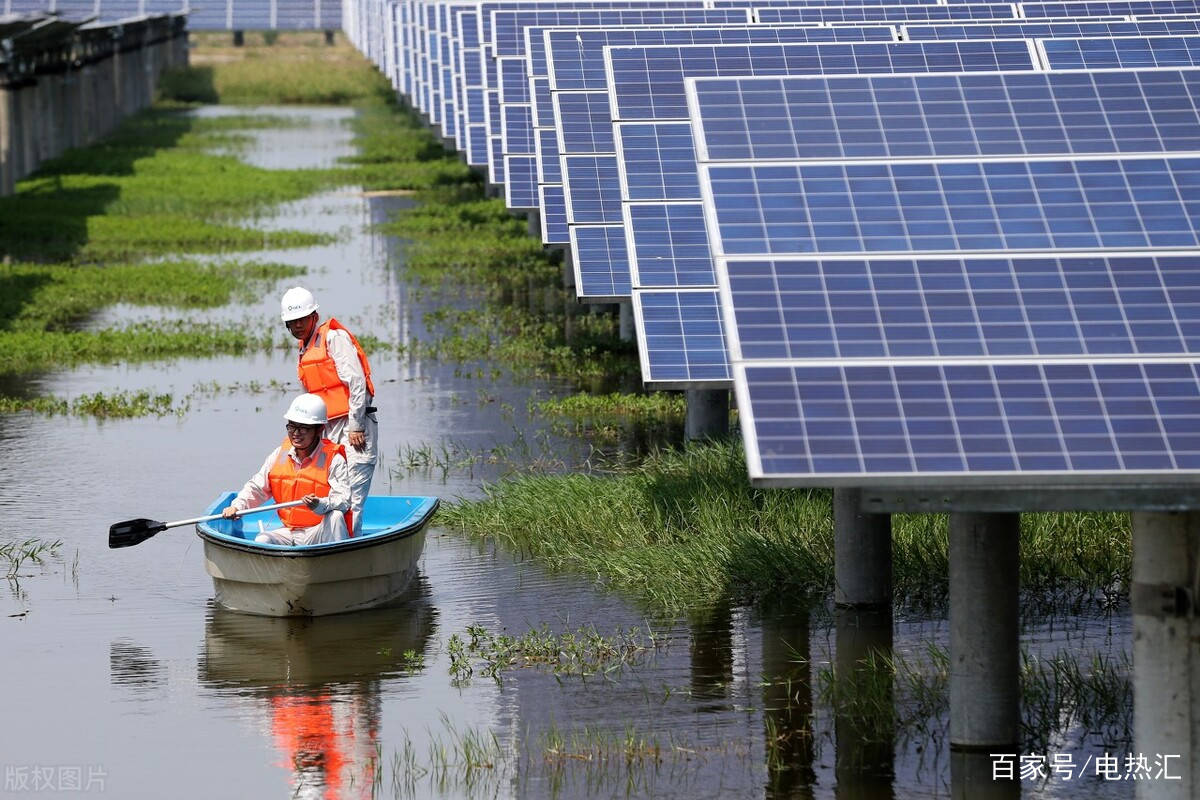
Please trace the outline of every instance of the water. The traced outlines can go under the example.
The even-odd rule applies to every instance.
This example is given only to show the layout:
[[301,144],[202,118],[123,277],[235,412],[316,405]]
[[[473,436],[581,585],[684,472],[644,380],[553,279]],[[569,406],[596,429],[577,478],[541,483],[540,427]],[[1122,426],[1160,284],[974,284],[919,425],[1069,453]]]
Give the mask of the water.
[[[418,581],[404,603],[388,609],[317,620],[259,619],[215,609],[198,539],[188,527],[169,530],[134,548],[108,551],[105,531],[112,522],[142,516],[167,520],[196,516],[219,492],[238,487],[279,439],[293,386],[283,391],[231,390],[195,398],[186,416],[101,422],[20,414],[0,418],[0,439],[10,457],[0,460],[0,544],[33,536],[63,539],[62,554],[0,583],[0,682],[7,690],[0,732],[3,797],[75,796],[77,787],[122,798],[299,797],[943,797],[950,793],[946,740],[901,737],[881,745],[862,741],[818,699],[820,673],[866,637],[795,605],[776,613],[724,603],[707,615],[663,620],[580,575],[550,575],[536,565],[446,531],[431,528]],[[565,391],[553,382],[517,384],[463,377],[453,366],[372,355],[380,410],[381,461],[374,492],[474,497],[509,466],[477,462],[469,469],[407,470],[404,447],[484,452],[501,444],[526,459],[549,456],[574,465],[586,455],[587,443],[553,436],[525,412],[527,400]],[[347,188],[288,205],[262,225],[340,232],[339,242],[325,247],[235,256],[304,265],[324,314],[398,342],[423,334],[422,317],[430,303],[403,282],[397,243],[365,229],[410,201],[402,196],[369,197]],[[655,642],[623,668],[583,677],[530,666],[487,677],[477,657],[469,680],[455,679],[452,636],[468,642],[470,625],[518,637],[532,631],[572,632],[588,625],[609,638],[636,627],[639,642]],[[293,353],[84,368],[30,378],[28,391],[64,395],[145,388],[184,396],[213,379],[225,386],[295,380]],[[345,110],[270,110],[310,119],[309,128],[262,132],[243,156],[263,166],[323,166],[350,152]],[[1037,652],[1119,650],[1129,646],[1128,617],[1060,620],[1027,625],[1026,645]],[[892,636],[897,653],[919,660],[928,641],[947,642],[944,622],[899,621]],[[204,313],[229,325],[278,326],[277,290],[253,302]],[[184,312],[118,306],[100,312],[91,324],[182,316]],[[1080,782],[1024,786],[1028,796],[1074,794]],[[1091,781],[1081,785],[1098,796],[1129,796],[1128,786]],[[1082,754],[1078,730],[1062,745]]]

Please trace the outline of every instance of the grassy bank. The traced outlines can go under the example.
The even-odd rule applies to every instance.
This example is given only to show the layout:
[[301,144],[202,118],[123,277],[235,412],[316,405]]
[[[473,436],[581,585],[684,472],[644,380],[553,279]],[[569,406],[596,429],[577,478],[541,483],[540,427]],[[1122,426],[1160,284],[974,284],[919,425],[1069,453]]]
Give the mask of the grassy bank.
[[[21,391],[23,374],[86,364],[234,354],[274,347],[273,330],[210,325],[200,321],[145,322],[99,327],[89,324],[99,310],[117,303],[179,309],[206,309],[274,290],[280,282],[304,271],[286,264],[231,263],[219,267],[202,264],[188,255],[306,247],[331,241],[331,236],[298,230],[264,231],[255,222],[278,206],[337,186],[354,185],[369,189],[412,190],[473,181],[463,163],[448,155],[416,119],[396,106],[389,85],[369,63],[347,45],[316,47],[313,36],[281,36],[276,47],[239,47],[235,58],[218,41],[192,51],[199,65],[170,74],[163,84],[163,102],[125,121],[112,135],[90,146],[69,151],[18,184],[16,194],[0,200],[0,376],[10,376],[0,393],[0,412],[27,411],[115,416],[178,412],[188,401],[150,393],[113,393],[70,399],[28,395]],[[293,118],[265,112],[196,117],[180,107],[199,100],[280,104],[290,102],[357,103],[361,109],[353,125],[360,153],[331,169],[261,169],[235,157],[252,131],[293,126]],[[186,88],[209,84],[215,93],[202,99]],[[313,94],[295,98],[294,86],[309,87]]]
[[[488,537],[533,556],[553,568],[597,576],[602,582],[638,595],[657,608],[678,609],[709,604],[718,598],[756,599],[769,595],[824,599],[832,591],[833,545],[831,493],[819,490],[755,489],[749,485],[740,441],[656,453],[636,467],[613,476],[577,475],[519,477],[488,487],[485,499],[443,505],[440,522],[479,537]],[[1084,607],[1126,596],[1131,556],[1128,516],[1120,514],[1024,514],[1021,533],[1021,587],[1028,597],[1060,606]],[[946,517],[926,514],[893,516],[894,581],[899,602],[924,608],[939,607],[946,598],[948,565]]]

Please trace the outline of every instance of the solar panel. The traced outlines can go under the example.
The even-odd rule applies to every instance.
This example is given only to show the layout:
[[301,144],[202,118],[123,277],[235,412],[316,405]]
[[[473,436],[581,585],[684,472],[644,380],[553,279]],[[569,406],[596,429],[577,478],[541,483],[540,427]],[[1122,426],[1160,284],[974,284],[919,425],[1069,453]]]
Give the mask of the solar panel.
[[[567,202],[567,215],[569,224],[620,224],[622,220],[621,213],[621,199],[619,191],[613,192],[611,188],[619,182],[615,155],[563,155],[561,159],[563,171],[563,184]],[[628,266],[626,261],[624,268],[627,273]]]
[[[1200,69],[1164,70],[939,74],[871,77],[702,79],[690,81],[694,116],[704,121],[697,129],[697,146],[704,161],[736,160],[890,158],[1200,151]],[[622,146],[639,131],[622,127]],[[651,165],[635,161],[650,175]]]
[[535,158],[531,156],[520,156],[504,155],[505,173],[505,200],[507,208],[518,210],[537,208],[539,200]]
[[879,359],[1095,356],[1176,356],[1196,352],[1200,341],[1200,276],[1194,253],[1169,255],[1044,255],[851,259],[755,260],[728,259],[725,265],[727,290],[737,325],[728,342],[734,357],[746,360],[793,359]]
[[549,78],[545,77],[532,77],[530,81],[530,91],[534,112],[533,119],[535,128],[554,128],[553,108],[550,91]]
[[539,174],[538,179],[540,184],[555,184],[561,186],[562,182],[562,177],[557,138],[557,132],[553,129],[538,128],[536,132],[537,160]]
[[559,149],[561,153],[580,154],[615,153],[608,96],[605,92],[553,92],[554,113],[559,137]]
[[911,25],[902,26],[901,39],[917,41],[935,39],[959,40],[964,39],[1079,37],[1099,37],[1200,34],[1200,20],[1153,22],[1110,21],[1106,22],[1076,20],[1072,21],[1025,21],[1017,22]]
[[633,287],[712,287],[717,284],[701,205],[697,203],[658,203],[650,204],[628,203],[623,206],[625,229],[629,232],[628,243],[635,250],[631,254],[631,283]]
[[503,57],[496,60],[500,83],[500,103],[505,104],[520,103],[527,104],[530,100],[528,80],[526,76],[524,59],[520,57]]
[[614,119],[686,119],[688,115],[683,77],[734,75],[774,75],[970,71],[1024,69],[1035,63],[1032,44],[1028,41],[1002,40],[994,41],[794,44],[778,45],[605,48]]
[[1044,60],[1050,69],[1172,67],[1200,65],[1200,36],[1152,36],[1146,37],[1079,39],[1041,39],[1038,46]]
[[1017,4],[983,4],[955,3],[951,5],[895,5],[828,7],[756,7],[754,11],[756,20],[761,23],[796,22],[897,22],[909,20],[956,20],[1017,18]]
[[1191,481],[1200,462],[1198,365],[1189,362],[1073,361],[1035,363],[969,362],[819,365],[734,364],[735,385],[751,480],[760,485],[897,485],[979,485],[1018,477],[1037,479],[1041,486],[1090,480],[1143,481],[1151,473],[1159,484],[1173,476]]
[[532,155],[536,151],[532,135],[531,108],[527,105],[506,104],[501,106],[502,132],[502,152],[507,155],[527,154]]
[[565,198],[561,186],[539,185],[540,220],[542,232],[542,241],[546,244],[568,244],[570,240],[567,227]]
[[495,51],[497,56],[524,55],[524,28],[531,26],[659,24],[694,24],[706,22],[750,22],[747,9],[705,9],[701,0],[690,4],[684,3],[674,8],[662,8],[669,4],[646,2],[639,7],[621,8],[616,4],[600,9],[547,9],[493,12],[494,37]]
[[1039,3],[1025,2],[1017,4],[1023,17],[1034,18],[1055,16],[1062,17],[1084,17],[1106,15],[1124,15],[1185,13],[1192,14],[1200,12],[1200,0],[1085,0],[1081,2],[1067,2]]
[[827,163],[793,162],[708,165],[701,167],[701,185],[712,213],[710,229],[714,255],[847,253],[1178,248],[1199,246],[1200,156],[1189,156],[957,161]]
[[568,228],[576,283],[580,295],[591,298],[598,303],[605,300],[614,301],[628,298],[631,292],[627,269],[623,272],[614,270],[612,264],[617,263],[627,263],[625,236],[620,226],[605,226],[573,225]]
[[730,378],[729,358],[726,349],[722,318],[716,289],[693,289],[650,290],[635,292],[632,301],[635,315],[642,323],[637,326],[638,346],[643,378],[648,387],[658,389],[724,388],[728,386]]
[[634,201],[678,199],[700,199],[700,192],[691,124],[682,122],[627,122],[614,125],[619,164],[624,180],[623,199]]

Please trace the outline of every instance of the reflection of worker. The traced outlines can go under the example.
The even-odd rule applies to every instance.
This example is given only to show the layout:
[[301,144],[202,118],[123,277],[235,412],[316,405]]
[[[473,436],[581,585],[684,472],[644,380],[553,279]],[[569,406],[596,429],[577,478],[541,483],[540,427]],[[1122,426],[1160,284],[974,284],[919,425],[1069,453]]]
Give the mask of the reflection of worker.
[[351,535],[361,534],[361,511],[369,490],[377,457],[377,422],[373,405],[374,388],[366,355],[354,336],[333,318],[319,324],[318,305],[312,293],[300,286],[286,291],[281,300],[281,316],[290,333],[299,341],[298,375],[305,390],[320,396],[326,403],[329,420],[325,433],[328,439],[345,447],[349,471]]
[[377,713],[373,714],[367,699],[356,694],[336,697],[326,690],[313,695],[284,695],[271,698],[272,730],[276,744],[285,757],[284,766],[292,769],[293,797],[338,800],[372,797],[377,750]]
[[347,538],[348,531],[344,513],[349,507],[348,468],[343,448],[321,436],[328,418],[324,401],[314,394],[303,394],[294,399],[285,415],[287,437],[267,458],[260,469],[246,484],[221,515],[229,520],[235,518],[243,511],[270,501],[280,503],[303,499],[305,505],[277,509],[284,527],[259,533],[255,541],[274,544],[299,545],[336,541]]

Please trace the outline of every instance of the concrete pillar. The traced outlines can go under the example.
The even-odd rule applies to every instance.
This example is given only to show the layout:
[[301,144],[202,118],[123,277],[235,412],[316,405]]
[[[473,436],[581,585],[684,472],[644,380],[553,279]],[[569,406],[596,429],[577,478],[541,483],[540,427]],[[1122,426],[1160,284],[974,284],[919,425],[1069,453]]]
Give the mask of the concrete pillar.
[[982,752],[1019,752],[1019,665],[1018,628],[1019,540],[1020,514],[1016,513],[958,513],[949,515],[950,660],[950,740],[952,748]]
[[541,218],[539,209],[531,209],[526,212],[527,225],[527,229],[530,236],[540,241],[541,239]]
[[619,303],[619,337],[621,341],[628,342],[634,341],[636,337],[634,316],[631,300],[624,300]]
[[710,390],[696,389],[686,391],[685,440],[692,441],[725,436],[729,429],[729,392],[725,389]]
[[[564,247],[562,264],[563,272],[563,282],[565,289],[574,290],[576,285],[574,266],[570,247]],[[573,301],[571,305],[576,305]]]
[[21,144],[20,172],[18,174],[18,180],[32,173],[38,165],[37,120],[37,90],[36,83],[32,81],[22,87],[18,95],[21,110],[18,122],[18,132]]
[[1147,756],[1153,775],[1157,775],[1159,765],[1180,779],[1157,779],[1136,782],[1137,798],[1189,798],[1200,796],[1200,695],[1200,623],[1195,615],[1200,561],[1200,512],[1174,513],[1133,512],[1133,563],[1131,601],[1133,616],[1134,752]]
[[861,509],[862,491],[854,488],[837,488],[833,494],[833,514],[835,533],[835,603],[840,606],[859,608],[885,608],[890,611],[893,601],[891,518],[889,514],[864,513]]
[[[840,800],[873,800],[893,797],[895,737],[890,718],[886,721],[863,718],[861,706],[834,700],[836,797]],[[883,706],[888,707],[894,702],[891,682],[881,685],[867,676],[883,665],[879,660],[871,667],[868,662],[874,657],[892,657],[893,625],[890,598],[886,606],[870,610],[842,607],[835,608],[836,647],[834,669],[840,690],[850,695],[867,680],[886,696],[880,699]]]
[[334,45],[335,41],[335,33],[333,29],[324,29],[324,36],[325,44],[329,46]]
[[240,30],[234,30],[232,36],[232,43],[234,47],[240,47],[244,46],[244,31]]
[[14,190],[14,179],[11,171],[10,140],[11,132],[9,118],[10,91],[7,86],[0,85],[0,197],[12,194]]

